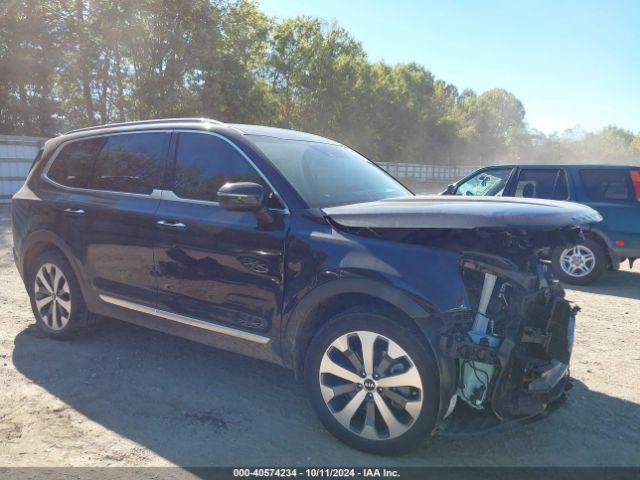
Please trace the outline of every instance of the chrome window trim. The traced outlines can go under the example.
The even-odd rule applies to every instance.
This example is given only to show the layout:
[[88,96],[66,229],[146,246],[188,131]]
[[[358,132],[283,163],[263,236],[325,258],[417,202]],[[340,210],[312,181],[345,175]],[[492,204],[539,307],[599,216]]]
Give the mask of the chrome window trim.
[[118,135],[125,135],[149,133],[197,133],[215,136],[222,139],[230,145],[255,169],[258,174],[265,182],[285,207],[281,209],[277,208],[269,208],[269,211],[277,212],[289,215],[290,211],[285,201],[272,184],[250,158],[233,142],[224,136],[217,133],[198,129],[186,129],[154,129],[130,131],[92,134],[64,141],[56,147],[56,150],[48,161],[41,174],[41,179],[47,183],[64,190],[85,193],[103,193],[111,195],[120,195],[132,197],[160,199],[169,201],[190,203],[215,206],[220,206],[219,202],[184,198],[180,197],[171,190],[154,189],[151,194],[145,194],[67,186],[53,180],[48,175],[49,170],[63,148],[72,143],[86,140],[94,138],[107,137]]
[[219,202],[215,201],[209,201],[203,200],[191,199],[180,197],[172,190],[160,190],[162,200],[177,202],[181,202],[188,203],[205,205],[214,206],[219,206]]
[[[188,199],[177,196],[172,190],[154,190],[152,196],[156,196],[161,199],[165,201],[179,202],[193,204],[198,204],[202,205],[220,207],[221,209],[219,202],[215,201],[198,200],[194,199]],[[285,214],[289,213],[288,209],[268,208],[270,212]]]
[[[253,168],[269,187],[279,200],[284,207],[283,209],[268,208],[271,211],[281,212],[287,214],[291,213],[288,206],[282,197],[269,180],[251,159],[232,141],[224,136],[214,132],[207,131],[196,129],[191,129],[185,128],[183,129],[174,129],[173,132],[180,133],[197,133],[214,136],[223,140],[233,147],[249,164]],[[219,202],[213,201],[190,199],[178,196],[175,192],[167,190],[167,200],[219,206]],[[176,148],[175,157],[174,169],[177,164],[177,150]]]
[[93,135],[88,135],[73,139],[68,140],[61,143],[48,161],[43,170],[41,176],[42,180],[56,187],[69,191],[73,191],[83,193],[102,193],[128,196],[132,197],[160,199],[160,189],[154,189],[151,194],[146,194],[95,189],[79,187],[73,187],[64,185],[49,178],[48,173],[53,163],[57,158],[63,148],[73,143],[90,139],[104,137],[108,137],[118,135],[126,135],[150,133],[160,133],[169,134],[173,131],[170,129],[152,129],[146,130],[104,133]]
[[100,299],[110,304],[173,321],[194,327],[199,328],[245,340],[265,345],[272,340],[268,337],[212,322],[202,320],[139,304],[107,295],[103,294],[99,294]]

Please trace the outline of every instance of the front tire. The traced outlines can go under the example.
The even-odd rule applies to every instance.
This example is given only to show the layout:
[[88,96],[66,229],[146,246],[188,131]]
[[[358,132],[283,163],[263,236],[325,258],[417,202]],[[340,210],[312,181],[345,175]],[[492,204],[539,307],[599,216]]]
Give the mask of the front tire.
[[607,265],[607,256],[605,251],[599,243],[588,237],[585,241],[573,246],[567,248],[561,247],[557,247],[553,250],[552,257],[552,270],[556,278],[565,283],[577,285],[587,285],[592,283],[605,272]]
[[337,316],[328,321],[315,335],[308,349],[305,364],[305,384],[312,404],[324,426],[335,436],[348,445],[366,452],[385,455],[403,453],[418,445],[434,429],[438,408],[439,389],[437,367],[426,341],[418,332],[406,327],[386,316],[374,313],[352,311]]
[[45,252],[33,263],[28,276],[27,285],[33,312],[39,327],[47,336],[56,339],[67,339],[77,336],[89,323],[90,316],[85,303],[77,280],[71,266],[65,257],[58,250],[50,250]]

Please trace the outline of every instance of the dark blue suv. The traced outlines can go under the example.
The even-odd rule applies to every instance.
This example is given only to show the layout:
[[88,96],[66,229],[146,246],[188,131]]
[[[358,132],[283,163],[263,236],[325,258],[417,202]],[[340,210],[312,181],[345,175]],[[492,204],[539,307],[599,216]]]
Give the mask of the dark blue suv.
[[100,317],[112,317],[282,365],[304,380],[312,404],[325,426],[341,440],[369,452],[391,453],[409,449],[427,435],[451,427],[458,400],[483,419],[512,421],[543,416],[569,386],[569,369],[576,309],[564,299],[564,292],[538,256],[540,249],[575,244],[582,226],[600,220],[593,209],[575,203],[503,198],[417,197],[367,159],[339,143],[310,134],[267,127],[231,124],[201,119],[177,119],[110,125],[75,131],[49,140],[37,157],[25,183],[12,201],[15,262],[23,278],[37,323],[49,338],[69,339]]
[[568,283],[582,285],[591,283],[607,269],[617,269],[621,261],[627,260],[631,266],[640,255],[640,167],[613,165],[542,165],[502,165],[482,168],[453,185],[449,186],[445,194],[468,196],[494,196],[548,199],[577,202],[590,206],[602,215],[604,221],[585,229],[585,239],[574,245],[552,249],[548,252],[555,276]]

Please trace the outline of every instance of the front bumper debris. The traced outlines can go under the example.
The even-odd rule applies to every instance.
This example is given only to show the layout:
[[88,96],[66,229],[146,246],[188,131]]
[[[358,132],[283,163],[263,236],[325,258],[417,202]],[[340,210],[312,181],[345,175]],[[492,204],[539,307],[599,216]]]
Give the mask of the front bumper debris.
[[[457,386],[458,396],[474,409],[489,411],[495,419],[504,422],[520,421],[544,415],[547,410],[562,397],[569,384],[569,365],[574,339],[575,316],[579,309],[564,299],[564,293],[557,284],[542,278],[534,282],[535,275],[523,275],[524,282],[514,282],[516,276],[512,273],[504,280],[505,276],[498,274],[508,286],[509,297],[507,302],[502,288],[499,295],[504,306],[502,311],[504,318],[499,332],[493,333],[493,324],[490,329],[493,338],[500,337],[500,343],[478,342],[470,333],[475,311],[464,309],[446,312],[441,318],[443,327],[440,332],[439,348],[443,356],[456,360],[460,373]],[[490,381],[473,396],[469,395],[469,377],[461,372],[470,365],[475,373],[493,371]]]
[[442,423],[436,434],[440,437],[454,440],[478,436],[485,436],[489,434],[496,434],[513,431],[535,422],[545,419],[561,407],[568,397],[568,393],[572,387],[572,379],[568,376],[560,394],[547,404],[547,408],[541,413],[536,415],[519,417],[504,420],[499,418],[490,410],[477,411],[460,401],[453,413]]
[[560,396],[569,377],[569,363],[573,346],[576,308],[571,306],[567,301],[561,298],[554,298],[551,314],[544,328],[524,326],[514,342],[504,341],[498,352],[500,373],[495,380],[491,395],[491,406],[495,415],[502,419],[536,415],[542,413],[548,405]]

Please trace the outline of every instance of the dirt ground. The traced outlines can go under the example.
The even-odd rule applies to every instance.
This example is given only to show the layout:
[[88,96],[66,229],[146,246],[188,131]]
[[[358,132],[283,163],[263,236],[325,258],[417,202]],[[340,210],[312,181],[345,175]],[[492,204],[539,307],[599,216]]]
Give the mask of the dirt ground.
[[568,291],[568,296],[582,307],[578,320],[572,370],[577,381],[566,404],[547,419],[509,432],[461,440],[442,439],[426,440],[415,452],[398,458],[376,457],[352,450],[333,439],[317,421],[300,385],[295,382],[291,372],[275,366],[116,321],[105,321],[93,335],[71,343],[44,339],[35,328],[27,297],[12,260],[9,210],[3,206],[0,210],[0,456],[0,466],[127,466],[358,465],[589,466],[640,466],[640,266],[605,275],[595,286]]

